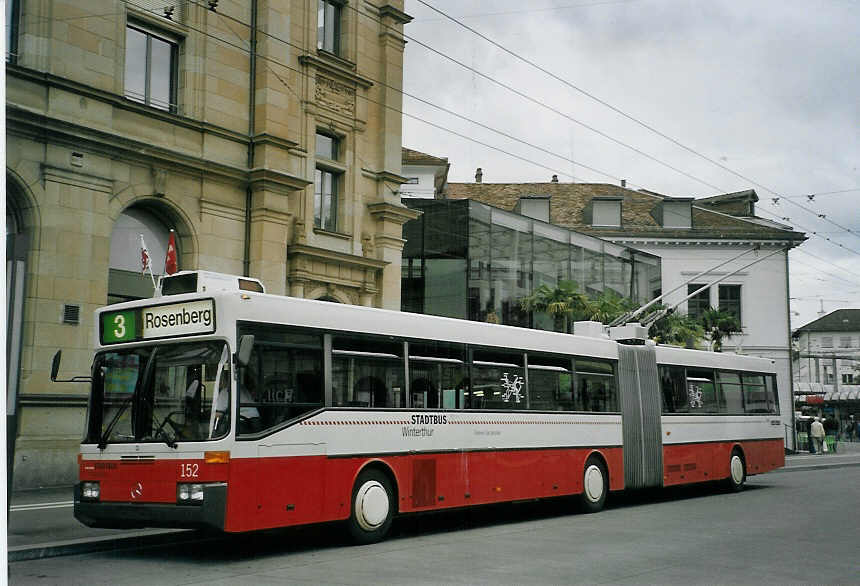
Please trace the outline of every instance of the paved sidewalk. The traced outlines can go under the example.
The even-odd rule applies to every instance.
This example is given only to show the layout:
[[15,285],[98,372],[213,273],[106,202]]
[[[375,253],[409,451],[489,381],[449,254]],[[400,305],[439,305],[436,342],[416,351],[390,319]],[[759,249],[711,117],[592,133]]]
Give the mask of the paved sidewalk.
[[[7,538],[10,562],[53,556],[155,545],[169,542],[178,543],[186,541],[212,538],[212,534],[205,534],[197,531],[156,529],[136,530],[91,529],[81,524],[73,517],[73,489],[69,486],[12,492]],[[851,466],[860,466],[860,442],[851,443],[839,442],[836,453],[817,455],[804,452],[786,456],[786,466],[774,473],[783,473]]]

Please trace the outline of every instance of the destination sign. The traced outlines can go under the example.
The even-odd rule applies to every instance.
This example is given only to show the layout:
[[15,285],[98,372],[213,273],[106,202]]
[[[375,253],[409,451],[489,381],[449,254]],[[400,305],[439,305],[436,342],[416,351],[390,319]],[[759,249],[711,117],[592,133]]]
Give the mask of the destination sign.
[[153,339],[211,333],[215,331],[215,316],[214,301],[210,299],[197,301],[154,306],[132,309],[105,312],[101,314],[100,335],[102,344],[112,344],[147,339]]

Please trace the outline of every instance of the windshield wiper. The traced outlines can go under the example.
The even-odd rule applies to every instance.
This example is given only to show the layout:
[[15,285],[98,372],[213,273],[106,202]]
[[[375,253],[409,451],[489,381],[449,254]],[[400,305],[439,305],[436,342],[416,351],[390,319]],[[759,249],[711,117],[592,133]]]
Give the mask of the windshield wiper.
[[157,346],[153,350],[144,368],[144,373],[130,396],[125,399],[118,409],[116,413],[100,438],[98,445],[99,450],[104,450],[107,446],[107,440],[120,417],[128,407],[132,400],[136,398],[139,390],[145,387],[145,384],[151,373],[151,367],[158,350]]

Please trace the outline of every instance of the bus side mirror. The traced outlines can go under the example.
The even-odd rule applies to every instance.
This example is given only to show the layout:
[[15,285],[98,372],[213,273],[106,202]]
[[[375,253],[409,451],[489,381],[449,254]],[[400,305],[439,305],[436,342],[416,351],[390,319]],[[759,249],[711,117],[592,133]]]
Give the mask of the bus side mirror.
[[249,362],[251,353],[253,349],[255,339],[253,335],[242,335],[239,340],[238,350],[236,356],[237,363],[241,367],[245,367]]
[[59,370],[61,359],[62,350],[58,350],[53,357],[52,362],[50,378],[52,382],[56,382],[57,375]]

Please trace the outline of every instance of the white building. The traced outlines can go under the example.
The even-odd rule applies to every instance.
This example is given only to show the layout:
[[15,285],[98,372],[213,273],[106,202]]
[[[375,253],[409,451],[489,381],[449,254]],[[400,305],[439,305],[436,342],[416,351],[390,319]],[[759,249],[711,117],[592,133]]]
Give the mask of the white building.
[[441,196],[446,185],[448,170],[450,166],[447,159],[437,157],[406,148],[402,148],[402,174],[408,181],[400,186],[400,197],[406,199],[435,199]]

